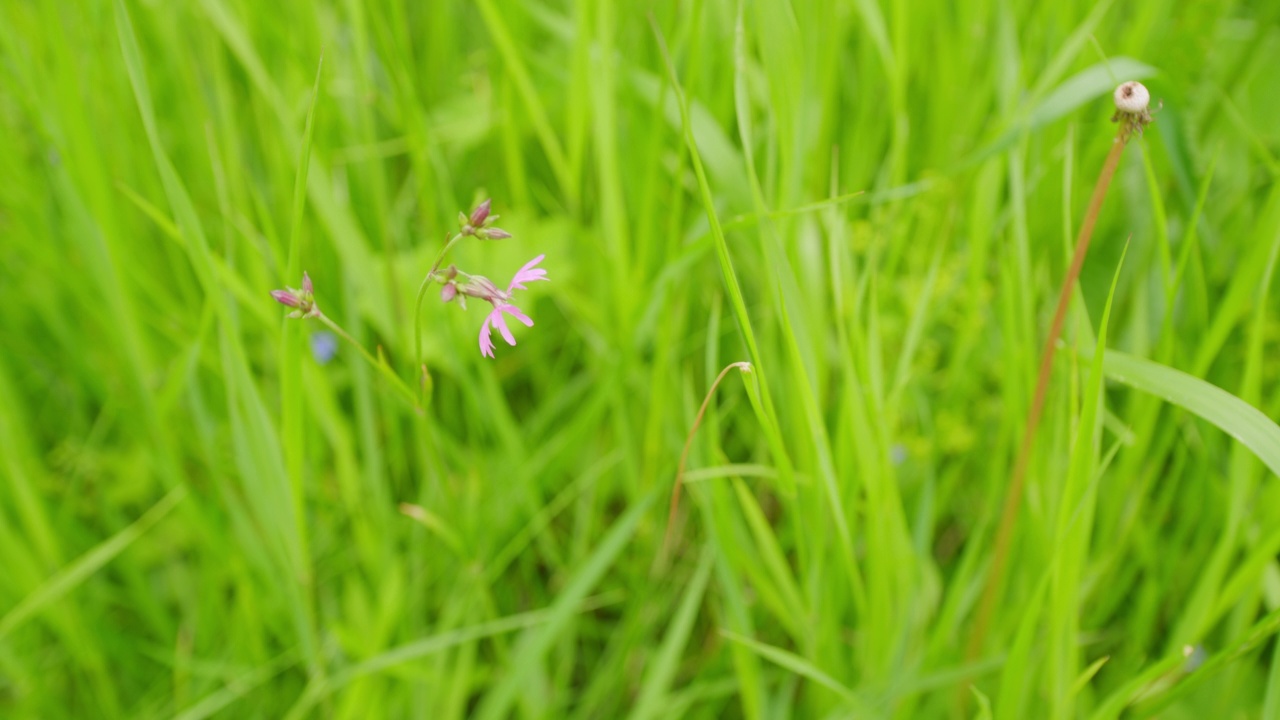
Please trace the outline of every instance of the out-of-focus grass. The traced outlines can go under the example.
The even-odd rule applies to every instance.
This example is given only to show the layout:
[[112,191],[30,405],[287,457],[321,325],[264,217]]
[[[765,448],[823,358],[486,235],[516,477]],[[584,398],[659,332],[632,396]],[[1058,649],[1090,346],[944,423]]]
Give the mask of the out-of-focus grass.
[[[993,717],[1280,716],[1280,483],[1280,384],[1274,272],[1280,241],[1280,6],[1149,0],[1131,3],[855,2],[317,2],[37,0],[0,5],[0,717],[967,717],[989,705]],[[422,416],[347,345],[325,363],[308,349],[321,325],[287,320],[266,293],[312,274],[320,307],[415,386],[412,296],[460,211],[489,196],[514,240],[461,243],[452,261],[498,279],[542,252],[551,278],[521,296],[536,324],[487,361],[475,347],[481,312],[427,302],[424,333],[433,393]],[[1165,105],[1153,127],[1124,153],[1067,326],[998,611],[978,659],[964,656],[1047,325],[1084,202],[1112,136],[1110,88],[1140,78]],[[661,558],[666,502],[682,446],[712,378],[738,360],[754,368],[723,383],[693,444],[674,557]]]

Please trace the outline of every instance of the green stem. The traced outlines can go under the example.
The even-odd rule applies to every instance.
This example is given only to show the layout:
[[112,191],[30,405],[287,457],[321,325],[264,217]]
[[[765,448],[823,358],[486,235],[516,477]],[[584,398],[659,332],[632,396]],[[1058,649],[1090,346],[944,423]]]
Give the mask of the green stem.
[[357,349],[369,363],[379,370],[408,401],[415,410],[421,412],[422,408],[419,404],[416,396],[398,375],[384,362],[378,360],[344,330],[327,316],[322,313],[317,316],[317,319],[338,335]]
[[415,342],[414,340],[415,356],[418,363],[422,364],[424,360],[423,356],[421,334],[421,323],[420,319],[422,302],[428,288],[432,282],[439,267],[448,252],[463,237],[461,233],[453,235],[440,252],[431,269],[425,276],[420,286],[415,303],[414,330]]

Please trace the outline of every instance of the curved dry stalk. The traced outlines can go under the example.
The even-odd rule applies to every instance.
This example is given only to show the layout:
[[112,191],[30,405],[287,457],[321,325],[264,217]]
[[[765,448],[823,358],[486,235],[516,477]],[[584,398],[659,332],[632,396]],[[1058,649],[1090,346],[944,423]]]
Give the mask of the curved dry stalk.
[[732,369],[736,368],[749,373],[752,367],[749,362],[739,361],[728,365],[720,372],[711,385],[697,413],[693,424],[686,438],[678,465],[670,505],[666,532],[664,536],[663,549],[663,556],[667,555],[671,549],[670,545],[681,492],[687,459],[694,436],[699,428],[711,400],[718,386],[724,378]]

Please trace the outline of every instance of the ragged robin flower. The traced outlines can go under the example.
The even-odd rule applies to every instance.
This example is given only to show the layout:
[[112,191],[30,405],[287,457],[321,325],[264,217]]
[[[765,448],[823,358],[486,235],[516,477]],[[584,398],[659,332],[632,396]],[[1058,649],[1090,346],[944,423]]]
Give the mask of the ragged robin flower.
[[526,283],[547,279],[545,269],[536,267],[546,255],[539,255],[516,272],[505,291],[499,288],[490,279],[476,275],[467,276],[465,281],[460,283],[450,280],[442,293],[442,298],[446,303],[457,296],[462,303],[464,297],[468,296],[490,302],[494,309],[485,317],[479,336],[479,346],[483,356],[495,358],[492,332],[495,328],[510,346],[516,345],[515,339],[507,325],[504,315],[509,315],[527,327],[532,327],[533,321],[511,302],[515,290],[526,290]]

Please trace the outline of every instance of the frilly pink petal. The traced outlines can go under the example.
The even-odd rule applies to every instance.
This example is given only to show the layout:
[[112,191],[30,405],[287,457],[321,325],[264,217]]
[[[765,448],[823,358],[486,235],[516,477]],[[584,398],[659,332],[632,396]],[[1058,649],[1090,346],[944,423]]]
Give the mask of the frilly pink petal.
[[479,337],[479,344],[482,356],[494,358],[494,346],[491,337],[490,318],[486,317],[482,325]]
[[520,309],[513,305],[507,304],[498,307],[498,309],[510,315],[527,327],[532,327],[534,323],[528,316],[523,313]]
[[516,342],[514,337],[508,327],[502,314],[501,308],[496,308],[489,316],[491,324],[499,331],[508,345],[515,346]]
[[540,280],[547,280],[546,275],[546,270],[535,267],[545,258],[545,254],[540,254],[517,271],[513,277],[508,289],[508,293],[519,288],[521,290],[526,289],[524,283]]

